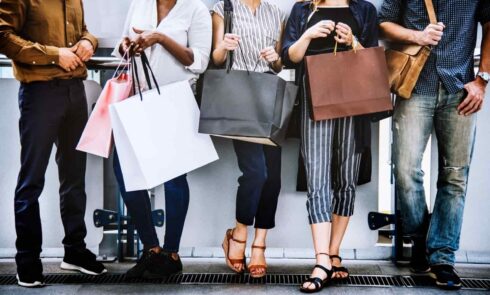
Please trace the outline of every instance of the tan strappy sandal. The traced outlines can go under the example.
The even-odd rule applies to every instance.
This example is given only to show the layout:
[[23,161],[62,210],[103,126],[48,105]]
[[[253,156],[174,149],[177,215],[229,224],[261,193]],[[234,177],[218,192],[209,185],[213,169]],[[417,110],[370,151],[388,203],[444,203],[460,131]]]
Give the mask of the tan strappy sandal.
[[[222,246],[225,255],[226,263],[231,270],[237,273],[243,273],[245,270],[246,262],[245,255],[245,251],[243,254],[243,258],[237,259],[231,259],[229,256],[230,245],[230,241],[232,240],[237,243],[244,244],[246,244],[246,241],[243,241],[235,239],[233,235],[234,231],[234,229],[228,229],[226,232],[224,240]],[[235,270],[234,264],[242,264],[244,265],[244,269],[240,271]]]
[[[262,265],[256,264],[258,265],[249,265],[248,268],[251,277],[257,279],[264,277],[267,273],[267,265]],[[260,246],[252,245],[251,249],[259,249],[264,250],[264,257],[265,255],[266,246]],[[257,275],[253,274],[258,270],[263,270],[263,272],[261,274]]]

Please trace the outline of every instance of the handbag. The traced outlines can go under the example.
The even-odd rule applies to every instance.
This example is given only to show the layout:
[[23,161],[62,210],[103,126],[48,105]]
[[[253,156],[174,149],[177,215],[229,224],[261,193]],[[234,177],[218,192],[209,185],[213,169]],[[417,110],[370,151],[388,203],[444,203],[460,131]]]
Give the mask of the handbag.
[[[412,93],[415,86],[431,52],[432,48],[429,46],[411,45],[403,44],[390,44],[390,48],[386,50],[386,57],[389,74],[389,79],[391,87],[391,91],[400,97],[408,99],[412,96]],[[425,4],[431,24],[437,24],[437,20],[432,0],[425,0]]]
[[130,95],[132,84],[132,79],[126,72],[129,66],[125,59],[129,53],[129,49],[124,55],[112,78],[106,82],[103,90],[98,99],[94,109],[91,114],[76,148],[77,150],[105,158],[109,157],[113,145],[112,130],[112,126],[110,121],[109,108],[110,104],[118,102],[128,98]]
[[[296,97],[298,88],[294,83],[289,83],[274,74],[253,72],[248,69],[246,71],[232,70],[232,54],[228,53],[225,69],[211,69],[204,74],[200,117],[199,132],[215,136],[262,144],[280,146],[284,140]],[[225,18],[225,34],[232,31],[233,8],[230,0],[225,0],[224,4]]]
[[373,47],[360,50],[337,52],[335,47],[334,53],[319,54],[306,57],[306,89],[309,93],[310,101],[310,117],[315,121],[370,114],[393,110],[390,91],[384,48],[380,47]]
[[[199,110],[188,80],[162,85],[158,85],[149,65],[147,57],[142,52],[141,59],[143,70],[149,89],[148,91],[141,91],[137,67],[133,60],[133,71],[135,95],[121,102],[110,105],[110,111],[115,143],[120,161],[126,191],[133,191],[151,189],[179,176],[188,173],[219,159],[210,136],[198,133],[199,115]],[[152,79],[156,87],[152,89]]]

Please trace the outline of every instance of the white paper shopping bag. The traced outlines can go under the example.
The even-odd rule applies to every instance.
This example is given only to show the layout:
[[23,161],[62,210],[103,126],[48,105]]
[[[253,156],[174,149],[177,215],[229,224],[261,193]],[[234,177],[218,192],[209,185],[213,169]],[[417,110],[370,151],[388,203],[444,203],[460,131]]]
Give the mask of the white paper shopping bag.
[[198,133],[199,115],[199,110],[188,81],[181,81],[160,87],[160,95],[156,89],[144,92],[142,101],[139,95],[131,97],[124,101],[111,105],[110,111],[115,143],[120,161],[126,190],[131,191],[153,188],[167,181],[217,160],[218,156],[210,137],[210,136]]

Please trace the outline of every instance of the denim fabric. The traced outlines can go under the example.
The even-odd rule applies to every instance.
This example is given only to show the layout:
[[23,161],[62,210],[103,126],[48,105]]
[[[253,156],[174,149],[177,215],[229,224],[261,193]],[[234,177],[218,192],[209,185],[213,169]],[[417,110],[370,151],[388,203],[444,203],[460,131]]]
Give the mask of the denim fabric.
[[275,217],[281,185],[281,148],[253,143],[234,140],[233,143],[237,158],[239,167],[243,174],[238,180],[239,185],[236,202],[236,220],[243,224],[251,226],[255,223],[255,228],[268,229],[275,227]]
[[[165,235],[163,249],[168,252],[179,252],[180,242],[189,204],[189,188],[185,174],[165,183],[165,208],[166,212],[165,223]],[[152,218],[152,211],[148,191],[144,190],[131,192],[126,192],[122,172],[117,154],[117,150],[114,153],[114,170],[121,194],[130,215],[145,249],[147,249],[159,246],[159,242]]]
[[42,244],[42,233],[38,199],[42,193],[45,181],[45,174],[54,144],[57,144],[56,160],[58,167],[60,186],[60,208],[62,221],[65,232],[63,243],[66,251],[79,251],[85,249],[86,226],[84,221],[86,206],[85,182],[86,154],[75,149],[88,118],[86,97],[83,82],[79,79],[71,80],[58,80],[47,82],[37,82],[21,85],[19,92],[19,102],[20,116],[19,125],[21,148],[21,167],[15,192],[15,222],[17,237],[16,245],[17,249],[16,261],[19,268],[28,267],[38,263]]
[[[423,236],[427,234],[427,244],[430,264],[454,264],[455,257],[454,252],[458,250],[470,164],[474,145],[476,129],[476,115],[462,116],[458,114],[457,107],[464,98],[463,92],[451,94],[441,86],[437,96],[414,95],[410,100],[398,99],[394,115],[394,149],[393,153],[395,167],[396,191],[403,220],[403,226],[405,233],[415,236]],[[437,185],[437,194],[430,223],[423,184],[424,173],[421,168],[423,154],[429,138],[434,128],[438,140],[439,162],[439,171]]]

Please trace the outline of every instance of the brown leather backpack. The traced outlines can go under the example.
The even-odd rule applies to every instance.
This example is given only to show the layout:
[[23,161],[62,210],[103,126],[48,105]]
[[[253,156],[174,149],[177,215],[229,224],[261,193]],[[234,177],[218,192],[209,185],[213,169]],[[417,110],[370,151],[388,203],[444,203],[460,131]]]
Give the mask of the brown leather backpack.
[[[414,88],[419,78],[421,72],[430,54],[432,49],[430,46],[426,46],[402,44],[390,44],[389,49],[385,51],[389,73],[389,79],[391,87],[391,91],[400,97],[407,99],[411,97]],[[437,24],[437,20],[432,0],[424,0],[431,24]]]

